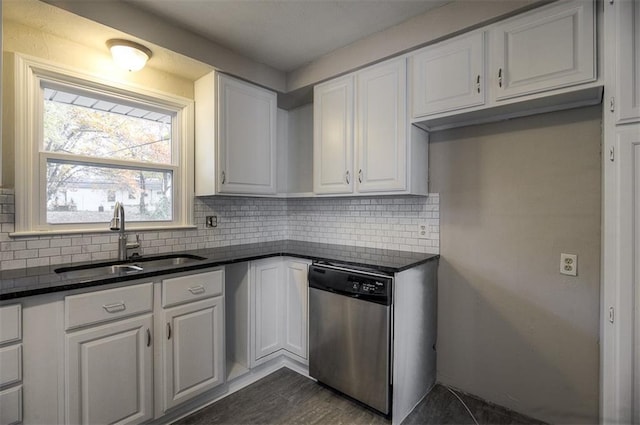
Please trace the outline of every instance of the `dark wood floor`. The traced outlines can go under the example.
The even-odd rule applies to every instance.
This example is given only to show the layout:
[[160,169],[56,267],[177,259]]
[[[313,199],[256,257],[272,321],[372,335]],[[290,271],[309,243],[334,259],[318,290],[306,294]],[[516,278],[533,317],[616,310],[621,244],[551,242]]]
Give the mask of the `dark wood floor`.
[[[309,379],[288,369],[283,368],[245,388],[177,422],[181,425],[240,424],[389,424],[390,421],[352,401],[339,395]],[[473,420],[460,401],[443,386],[437,385],[402,424],[474,424]],[[540,424],[540,422],[466,395],[460,394],[480,424]]]

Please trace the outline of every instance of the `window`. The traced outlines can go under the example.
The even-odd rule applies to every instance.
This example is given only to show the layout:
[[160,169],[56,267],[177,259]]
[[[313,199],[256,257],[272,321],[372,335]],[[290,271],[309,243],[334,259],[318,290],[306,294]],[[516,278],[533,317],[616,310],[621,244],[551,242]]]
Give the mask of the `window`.
[[23,161],[30,166],[16,172],[16,233],[89,231],[106,229],[117,201],[124,205],[128,228],[178,227],[191,224],[191,196],[193,192],[192,161],[193,150],[192,125],[193,101],[110,83],[85,75],[81,75],[16,55],[20,78],[16,78],[17,134],[23,131],[25,143],[17,144],[16,161]]

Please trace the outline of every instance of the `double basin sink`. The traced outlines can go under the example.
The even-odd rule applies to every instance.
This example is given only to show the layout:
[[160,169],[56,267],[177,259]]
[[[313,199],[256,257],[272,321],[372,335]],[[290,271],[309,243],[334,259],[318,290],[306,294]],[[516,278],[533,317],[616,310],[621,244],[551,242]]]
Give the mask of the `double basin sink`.
[[201,261],[206,260],[206,258],[189,254],[174,254],[148,257],[141,257],[124,261],[114,261],[67,267],[61,267],[54,270],[56,274],[61,274],[70,279],[80,279],[125,275],[142,272],[141,271],[167,267],[187,265]]

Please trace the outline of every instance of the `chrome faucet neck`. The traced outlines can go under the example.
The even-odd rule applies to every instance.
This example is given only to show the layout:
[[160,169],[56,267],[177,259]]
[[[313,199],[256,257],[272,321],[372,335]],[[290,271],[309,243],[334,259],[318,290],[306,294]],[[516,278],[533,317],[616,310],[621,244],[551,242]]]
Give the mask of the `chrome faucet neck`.
[[110,223],[110,229],[113,231],[119,231],[118,258],[121,262],[127,259],[127,236],[125,233],[125,213],[123,205],[119,202],[116,202],[114,206],[114,215]]

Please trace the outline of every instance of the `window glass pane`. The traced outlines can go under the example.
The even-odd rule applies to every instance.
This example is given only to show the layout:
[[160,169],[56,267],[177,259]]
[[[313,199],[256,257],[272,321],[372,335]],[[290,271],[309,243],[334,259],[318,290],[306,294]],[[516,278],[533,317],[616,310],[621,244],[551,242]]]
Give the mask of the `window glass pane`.
[[108,101],[44,87],[44,131],[43,150],[47,151],[106,158],[170,164],[172,160],[171,156],[172,134],[172,112],[163,113],[130,106],[113,100]]
[[146,221],[172,221],[172,171],[160,170],[156,171],[138,170],[81,165],[49,160],[47,161],[46,210],[47,223],[52,224],[77,223],[104,223],[107,227],[113,215],[113,209],[116,201],[123,203],[127,222]]

